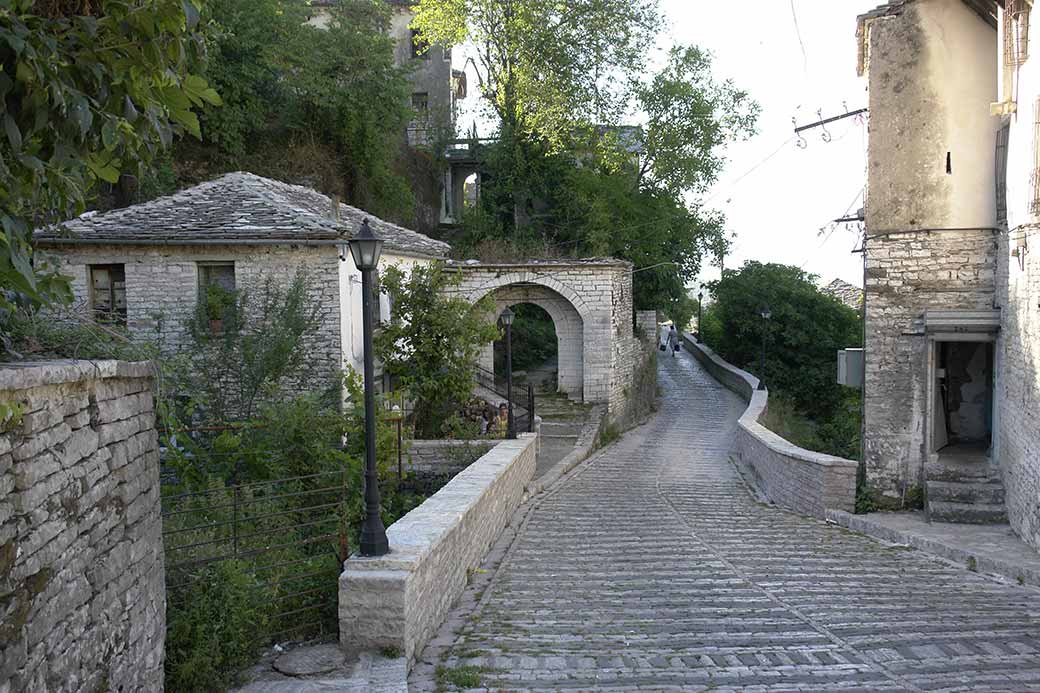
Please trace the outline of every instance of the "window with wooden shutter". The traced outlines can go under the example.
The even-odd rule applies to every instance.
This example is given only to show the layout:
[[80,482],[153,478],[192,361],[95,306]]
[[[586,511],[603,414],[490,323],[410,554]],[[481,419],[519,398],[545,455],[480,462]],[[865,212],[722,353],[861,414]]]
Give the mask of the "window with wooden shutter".
[[99,322],[127,326],[125,267],[123,264],[110,264],[108,265],[93,265],[89,266],[90,278],[90,291],[89,295],[90,307],[93,318]]
[[1018,67],[1025,63],[1028,57],[1029,45],[1029,20],[1031,5],[1031,0],[1006,0],[1003,22],[1004,63],[1006,67]]
[[997,134],[995,164],[995,186],[997,221],[1002,224],[1007,222],[1007,172],[1008,150],[1010,130],[1010,122],[1005,122]]

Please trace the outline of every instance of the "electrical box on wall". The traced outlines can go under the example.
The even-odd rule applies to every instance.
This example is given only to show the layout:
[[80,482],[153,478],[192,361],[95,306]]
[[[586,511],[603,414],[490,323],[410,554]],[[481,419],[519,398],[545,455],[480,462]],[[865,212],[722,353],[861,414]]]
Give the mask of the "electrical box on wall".
[[851,348],[838,351],[837,384],[859,388],[863,386],[864,378],[864,350],[860,348]]

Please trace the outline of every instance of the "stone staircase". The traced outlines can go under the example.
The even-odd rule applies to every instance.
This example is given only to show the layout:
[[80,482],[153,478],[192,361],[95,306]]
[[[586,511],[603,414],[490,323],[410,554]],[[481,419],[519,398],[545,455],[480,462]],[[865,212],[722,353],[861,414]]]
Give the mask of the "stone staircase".
[[992,466],[987,452],[979,450],[953,450],[946,453],[940,451],[938,461],[928,464],[926,487],[927,510],[929,521],[974,524],[993,524],[1006,523],[1005,490],[997,469]]
[[537,464],[536,478],[549,469],[573,451],[589,417],[591,406],[572,402],[565,395],[554,394],[536,394],[536,414],[542,419],[540,447]]

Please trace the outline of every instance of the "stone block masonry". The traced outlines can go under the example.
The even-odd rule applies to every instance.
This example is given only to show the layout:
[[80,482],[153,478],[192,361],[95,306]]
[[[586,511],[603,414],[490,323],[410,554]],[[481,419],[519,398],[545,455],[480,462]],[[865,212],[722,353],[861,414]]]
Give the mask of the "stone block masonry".
[[159,467],[151,363],[57,361],[38,364],[0,365],[0,403],[19,412],[0,432],[0,692],[161,691],[163,687],[163,652],[165,633],[165,597],[159,489]]
[[[1034,549],[1040,550],[1040,253],[1033,248],[1040,248],[1040,225],[1017,229],[1002,235],[998,265],[998,303],[1002,308],[1002,325],[996,348],[998,372],[994,390],[995,406],[993,451],[999,464],[1005,488],[1008,518],[1015,532]],[[1021,260],[1011,254],[1017,249]]]
[[689,333],[683,335],[688,349],[714,378],[748,402],[748,407],[739,420],[735,434],[734,453],[740,463],[750,474],[759,492],[780,507],[823,519],[828,510],[854,511],[857,462],[803,449],[793,444],[758,423],[768,407],[768,390],[757,390],[758,379],[726,362],[705,345],[698,344]]
[[503,441],[456,477],[430,498],[387,529],[391,553],[379,558],[350,557],[340,578],[339,605],[341,644],[348,649],[371,650],[395,647],[411,663],[442,622],[451,607],[465,589],[470,571],[477,568],[524,498],[526,487],[535,473],[537,434],[521,434],[520,439]]
[[318,328],[303,340],[309,368],[293,382],[283,383],[287,392],[304,393],[332,384],[343,361],[342,354],[339,275],[340,263],[336,248],[329,246],[148,246],[116,245],[78,246],[52,247],[46,253],[57,265],[62,274],[72,277],[71,285],[76,303],[87,311],[90,299],[89,277],[91,265],[120,264],[124,266],[126,283],[127,329],[136,340],[156,343],[164,354],[174,353],[190,345],[188,323],[194,314],[199,296],[199,263],[234,262],[235,289],[244,291],[250,298],[250,308],[255,318],[268,282],[284,291],[299,271],[308,283],[308,306],[318,307]]

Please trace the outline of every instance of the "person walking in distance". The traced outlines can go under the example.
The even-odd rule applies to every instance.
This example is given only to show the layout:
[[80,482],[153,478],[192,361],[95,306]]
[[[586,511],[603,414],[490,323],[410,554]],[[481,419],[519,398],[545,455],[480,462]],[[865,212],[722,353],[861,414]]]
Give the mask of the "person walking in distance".
[[679,340],[678,333],[673,323],[670,327],[667,337],[667,345],[668,351],[670,351],[673,358],[679,349]]

